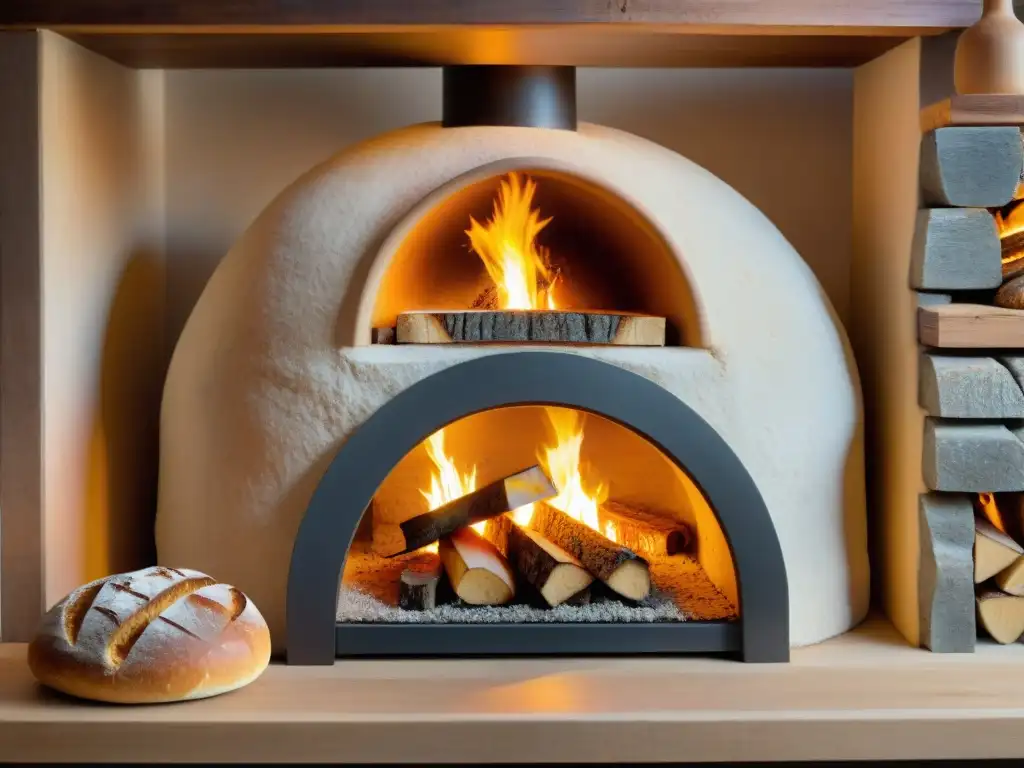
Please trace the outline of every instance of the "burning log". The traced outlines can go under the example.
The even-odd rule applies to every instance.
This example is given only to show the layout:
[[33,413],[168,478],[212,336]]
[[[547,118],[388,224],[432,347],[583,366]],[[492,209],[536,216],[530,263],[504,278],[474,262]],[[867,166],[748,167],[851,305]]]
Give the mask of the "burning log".
[[1018,641],[1024,633],[1024,597],[1011,596],[994,590],[983,590],[976,595],[976,604],[979,621],[991,637],[1000,644],[1008,644]]
[[1012,539],[986,520],[975,516],[974,569],[974,582],[980,583],[996,575],[1016,562],[1024,553],[1024,549]]
[[555,496],[558,492],[538,465],[485,486],[436,509],[398,524],[383,524],[375,526],[373,536],[373,548],[379,555],[389,557],[410,552],[439,540],[466,526],[489,519],[521,506]]
[[601,506],[600,514],[603,523],[611,522],[616,532],[616,541],[638,553],[652,557],[671,555],[688,552],[693,544],[693,536],[691,528],[684,523],[640,509],[615,502],[607,502]]
[[509,521],[511,525],[508,530],[508,560],[519,575],[537,590],[549,606],[554,607],[568,600],[584,590],[592,583],[593,578],[578,559],[540,534]]
[[635,601],[642,600],[648,596],[651,584],[648,563],[627,547],[616,544],[598,532],[549,505],[538,503],[530,527],[580,561],[584,568],[618,594]]
[[666,318],[620,312],[614,313],[548,310],[529,310],[408,312],[400,314],[397,321],[396,340],[398,344],[430,344],[504,342],[520,343],[529,342],[602,344],[632,346],[665,346]]
[[434,562],[425,568],[407,568],[401,575],[399,585],[399,596],[398,603],[400,608],[408,610],[431,610],[438,604],[437,594],[441,576],[441,569],[440,562]]
[[473,605],[501,605],[509,602],[515,595],[514,577],[508,562],[495,546],[471,528],[461,528],[439,542],[439,555],[455,594],[466,603]]

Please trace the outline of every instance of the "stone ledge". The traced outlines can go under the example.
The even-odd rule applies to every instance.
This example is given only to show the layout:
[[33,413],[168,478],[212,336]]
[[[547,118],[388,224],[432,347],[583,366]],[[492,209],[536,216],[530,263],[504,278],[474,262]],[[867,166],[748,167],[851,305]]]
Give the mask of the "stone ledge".
[[1014,431],[1002,424],[947,421],[930,417],[925,420],[925,426],[922,468],[925,484],[930,490],[968,493],[1014,491],[1024,491],[1024,443]]
[[919,611],[921,644],[934,652],[949,653],[973,652],[975,646],[976,634],[973,565],[974,515],[970,497],[962,494],[943,494],[934,493],[919,496],[919,533],[920,541],[919,582]]
[[923,354],[920,361],[919,378],[919,404],[932,416],[948,418],[983,419],[1024,418],[1024,394],[1018,381],[1008,368],[995,359],[987,357],[965,357]]
[[1020,130],[1013,126],[995,126],[991,127],[950,127],[937,129],[925,134],[922,139],[920,162],[920,179],[925,205],[979,208],[1001,207],[1012,200],[1020,180],[1024,161]]
[[998,288],[1002,281],[1000,240],[994,217],[985,209],[963,209],[954,208],[918,211],[911,261],[911,286],[917,289],[932,290],[964,290]]

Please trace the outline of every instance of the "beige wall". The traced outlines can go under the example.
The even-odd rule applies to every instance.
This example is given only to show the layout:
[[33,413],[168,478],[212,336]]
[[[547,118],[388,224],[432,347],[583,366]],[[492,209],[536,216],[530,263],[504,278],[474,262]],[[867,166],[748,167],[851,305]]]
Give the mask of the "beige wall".
[[[172,344],[215,265],[249,222],[281,189],[309,167],[350,144],[401,125],[439,119],[441,87],[439,70],[362,69],[334,71],[228,72],[184,71],[167,73],[168,332]],[[580,70],[578,80],[580,118],[635,132],[684,154],[727,181],[771,218],[810,264],[843,320],[847,319],[850,253],[852,72],[848,70]]]
[[151,559],[158,407],[164,367],[163,319],[162,194],[163,75],[127,70],[59,36],[45,32],[41,52],[41,135],[43,390],[43,524],[45,548],[45,599],[48,606],[86,580],[139,567]]

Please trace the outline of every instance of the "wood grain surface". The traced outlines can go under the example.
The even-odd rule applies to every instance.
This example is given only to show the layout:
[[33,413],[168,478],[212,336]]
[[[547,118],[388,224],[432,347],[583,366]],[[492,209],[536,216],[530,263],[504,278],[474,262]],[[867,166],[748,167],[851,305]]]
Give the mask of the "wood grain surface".
[[832,35],[851,28],[902,29],[911,33],[972,25],[980,16],[980,3],[975,0],[857,0],[765,0],[756,3],[745,0],[520,0],[346,0],[242,0],[235,2],[211,2],[207,0],[5,0],[0,6],[0,25],[84,27],[88,26],[197,25],[389,25],[619,23],[710,25],[755,25],[833,27]]
[[945,759],[1021,758],[1024,754],[1024,685],[1024,645],[998,646],[981,639],[975,654],[935,654],[909,646],[884,622],[872,621],[851,633],[812,647],[793,650],[791,664],[745,664],[731,660],[671,658],[346,661],[329,667],[297,668],[274,664],[251,686],[221,697],[170,706],[118,707],[85,705],[40,690],[27,672],[24,645],[0,645],[0,755],[10,762],[139,762],[157,754],[162,762],[240,762],[412,763],[561,762],[627,764],[654,762]]
[[927,346],[939,348],[974,348],[1013,349],[1024,348],[1024,310],[1005,309],[987,305],[965,304],[948,304],[918,308],[918,330],[920,342]]

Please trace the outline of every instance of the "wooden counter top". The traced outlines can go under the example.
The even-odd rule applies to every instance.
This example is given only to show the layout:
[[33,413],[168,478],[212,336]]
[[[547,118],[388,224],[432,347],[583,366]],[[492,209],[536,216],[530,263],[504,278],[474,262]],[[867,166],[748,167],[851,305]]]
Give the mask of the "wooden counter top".
[[908,647],[887,624],[873,621],[844,637],[795,652],[789,665],[753,665],[710,659],[588,659],[340,662],[332,667],[298,668],[275,665],[247,689],[213,699],[177,705],[122,707],[83,704],[40,690],[24,665],[24,645],[0,645],[0,761],[52,761],[427,762],[554,761],[597,762],[999,758],[1024,757],[1024,646],[981,645],[974,655],[939,655]]

